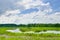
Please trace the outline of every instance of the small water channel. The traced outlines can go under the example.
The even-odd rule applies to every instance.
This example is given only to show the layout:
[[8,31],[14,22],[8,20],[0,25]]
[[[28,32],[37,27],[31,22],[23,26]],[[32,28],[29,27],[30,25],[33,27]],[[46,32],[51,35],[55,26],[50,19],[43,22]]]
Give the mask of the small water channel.
[[57,31],[49,30],[47,31],[43,31],[39,32],[40,34],[43,33],[49,33],[60,34],[60,31]]
[[18,33],[29,33],[38,34],[49,33],[60,34],[60,31],[50,30],[45,31],[35,32],[34,31],[22,32],[21,30],[15,29],[17,30],[6,30],[7,32]]

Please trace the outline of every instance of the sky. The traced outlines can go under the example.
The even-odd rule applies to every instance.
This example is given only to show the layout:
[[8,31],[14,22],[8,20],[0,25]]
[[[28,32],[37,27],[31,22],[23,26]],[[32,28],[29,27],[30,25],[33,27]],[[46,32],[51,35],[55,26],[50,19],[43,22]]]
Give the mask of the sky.
[[60,0],[0,0],[0,24],[25,24],[38,23],[60,23]]

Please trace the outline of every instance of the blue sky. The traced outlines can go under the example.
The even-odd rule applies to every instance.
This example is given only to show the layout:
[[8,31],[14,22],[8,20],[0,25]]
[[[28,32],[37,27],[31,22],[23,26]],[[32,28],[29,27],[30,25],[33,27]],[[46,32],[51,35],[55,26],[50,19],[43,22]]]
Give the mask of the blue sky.
[[[0,0],[0,24],[12,23],[19,24],[23,24],[36,23],[60,23],[60,0]],[[49,14],[49,15],[48,16],[48,14]]]
[[40,11],[36,8],[29,8],[31,9],[27,9],[20,12],[23,14],[27,14],[28,13]]
[[59,11],[60,11],[60,0],[44,0],[45,3],[50,2],[51,5],[54,10]]

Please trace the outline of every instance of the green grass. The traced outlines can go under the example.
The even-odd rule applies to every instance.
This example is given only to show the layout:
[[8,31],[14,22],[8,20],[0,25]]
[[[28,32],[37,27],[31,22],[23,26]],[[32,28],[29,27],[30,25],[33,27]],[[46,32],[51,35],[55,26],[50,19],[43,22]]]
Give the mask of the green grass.
[[[41,35],[37,34],[38,35],[34,34],[36,35],[32,34],[24,34],[22,35],[18,35],[20,36],[14,35],[9,35],[11,36],[8,35],[4,36],[0,36],[0,40],[60,40],[60,36],[55,35],[57,36],[54,35],[56,34],[39,34]],[[59,35],[60,35],[60,34],[59,33]]]
[[27,31],[32,31],[37,32],[49,30],[56,30],[60,31],[60,27],[0,27],[0,40],[60,40],[60,34],[46,34],[48,33],[44,34],[30,34],[26,33],[28,34],[20,33],[14,33],[6,32],[6,30],[11,29],[9,30],[19,28],[20,30],[24,32]]
[[60,27],[20,27],[21,31],[33,31],[38,32],[42,31],[53,30],[60,31]]

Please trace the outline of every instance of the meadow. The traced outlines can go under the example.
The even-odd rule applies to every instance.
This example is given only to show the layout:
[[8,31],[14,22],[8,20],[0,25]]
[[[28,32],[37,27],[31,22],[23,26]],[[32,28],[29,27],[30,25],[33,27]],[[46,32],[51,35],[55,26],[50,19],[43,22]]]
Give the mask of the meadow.
[[43,27],[45,26],[41,27],[37,25],[38,26],[29,27],[31,26],[27,27],[26,25],[22,26],[23,25],[19,26],[21,25],[18,26],[14,25],[16,26],[15,28],[13,24],[13,28],[12,25],[8,26],[10,25],[7,26],[3,25],[5,26],[0,26],[0,40],[60,40],[60,34],[47,33],[39,34],[27,33],[13,33],[5,31],[7,30],[15,30],[13,29],[19,28],[22,32],[31,31],[38,32],[42,31],[53,30],[60,31],[60,27],[52,27],[54,26],[50,27]]

